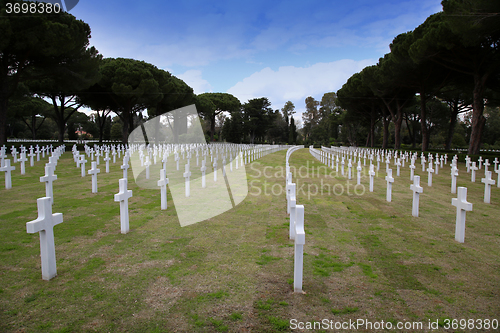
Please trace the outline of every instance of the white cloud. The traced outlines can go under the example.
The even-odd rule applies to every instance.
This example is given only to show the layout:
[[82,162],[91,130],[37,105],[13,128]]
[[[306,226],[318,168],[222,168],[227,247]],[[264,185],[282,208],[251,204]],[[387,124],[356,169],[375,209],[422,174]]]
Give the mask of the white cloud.
[[193,88],[195,94],[200,94],[206,92],[212,92],[212,87],[208,81],[202,78],[202,72],[199,70],[189,70],[184,73],[179,75],[174,75],[176,76],[184,81],[188,85]]
[[281,108],[288,99],[294,103],[298,111],[301,107],[306,97],[312,96],[320,100],[323,94],[327,92],[335,92],[342,87],[342,86],[352,74],[360,71],[365,67],[376,63],[376,60],[369,59],[360,61],[356,61],[348,59],[327,63],[318,63],[308,67],[302,67],[288,66],[280,67],[275,71],[268,67],[245,78],[227,91],[238,98],[243,103],[252,98],[268,97],[274,108]]

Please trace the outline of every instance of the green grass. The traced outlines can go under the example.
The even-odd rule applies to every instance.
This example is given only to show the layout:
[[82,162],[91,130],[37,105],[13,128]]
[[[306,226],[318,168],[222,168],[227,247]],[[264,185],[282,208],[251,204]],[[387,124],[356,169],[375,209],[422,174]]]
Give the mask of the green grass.
[[[168,192],[168,210],[161,212],[159,190],[138,188],[129,171],[129,187],[134,195],[130,201],[130,233],[120,234],[119,204],[113,200],[122,174],[119,164],[111,165],[109,175],[101,165],[98,194],[91,194],[91,177],[82,178],[69,153],[60,158],[56,171],[54,213],[63,213],[64,222],[54,227],[58,276],[50,281],[41,280],[39,234],[26,234],[26,223],[37,218],[36,199],[45,196],[45,187],[39,181],[46,159],[26,168],[26,175],[21,176],[17,169],[13,174],[13,189],[4,190],[2,173],[0,179],[0,332],[239,332],[247,330],[258,332],[290,331],[289,319],[305,322],[340,316],[342,320],[364,318],[374,321],[437,321],[443,326],[445,318],[497,319],[500,306],[500,235],[498,229],[500,206],[500,190],[492,188],[491,204],[483,203],[484,185],[478,181],[471,183],[463,163],[459,164],[458,186],[466,186],[473,211],[467,213],[465,244],[454,241],[455,209],[451,203],[449,166],[434,175],[432,188],[426,185],[427,175],[417,168],[424,190],[420,198],[420,218],[411,217],[411,194],[408,168],[403,168],[393,187],[393,202],[387,204],[385,197],[384,163],[375,179],[374,193],[368,192],[368,177],[362,177],[367,190],[361,196],[354,193],[351,180],[349,193],[307,193],[308,186],[347,186],[347,179],[330,172],[317,172],[318,162],[304,149],[294,153],[290,161],[296,172],[293,179],[297,184],[297,203],[305,206],[305,230],[303,294],[293,293],[294,245],[288,238],[289,217],[286,213],[285,194],[273,195],[269,193],[272,187],[284,186],[285,151],[268,155],[247,167],[248,179],[253,182],[248,197],[233,209],[206,221],[180,228],[170,192]],[[264,178],[264,167],[272,177]],[[480,170],[477,179],[484,177]]]

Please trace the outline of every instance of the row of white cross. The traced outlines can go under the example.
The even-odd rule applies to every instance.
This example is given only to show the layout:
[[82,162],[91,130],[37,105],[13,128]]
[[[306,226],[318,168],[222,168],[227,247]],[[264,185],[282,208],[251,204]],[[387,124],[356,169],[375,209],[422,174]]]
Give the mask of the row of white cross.
[[286,155],[286,189],[287,209],[287,213],[290,214],[290,220],[289,235],[290,239],[294,240],[294,292],[302,292],[303,272],[303,248],[305,244],[304,215],[304,205],[296,205],[296,184],[292,182],[292,173],[290,172],[289,159],[293,152],[304,147],[305,146],[295,146],[288,149]]
[[[49,280],[57,275],[54,240],[53,226],[63,222],[63,218],[62,213],[52,214],[52,206],[54,202],[53,187],[53,182],[57,179],[57,175],[54,174],[58,159],[64,152],[65,147],[61,146],[54,151],[45,167],[45,175],[40,177],[40,181],[46,183],[46,197],[37,199],[38,219],[26,223],[27,233],[40,233],[40,240],[42,271],[42,279]],[[129,230],[128,199],[132,198],[132,190],[127,189],[127,172],[131,152],[140,148],[136,147],[126,148],[122,145],[122,150],[118,149],[116,151],[123,153],[123,163],[121,167],[123,170],[124,178],[119,180],[119,193],[114,195],[114,200],[120,203],[120,217],[121,233],[126,234]],[[166,177],[166,171],[164,168],[160,170],[160,179],[157,183],[161,190],[161,210],[167,209],[166,188],[168,181]],[[248,162],[261,157],[268,153],[276,151],[279,148],[257,147],[246,155],[248,158]],[[92,175],[92,193],[97,193],[97,174],[101,171],[97,167],[98,161],[92,161],[92,168],[87,172]],[[82,177],[85,176],[85,154],[80,155],[75,146],[73,148],[73,156],[78,168],[82,168]],[[189,196],[189,159],[183,176],[187,179],[186,188],[186,196]],[[105,160],[107,164],[105,172],[109,172],[109,149],[105,149],[106,156]],[[86,148],[86,154],[92,154],[92,151],[98,152],[100,149],[93,150]],[[13,167],[10,167],[10,160],[6,160],[5,164],[11,172]],[[217,157],[215,157],[215,169],[216,165]],[[97,153],[96,158],[101,155]],[[202,170],[205,165],[203,162]]]
[[[458,187],[458,197],[452,199],[452,205],[457,207],[455,238],[458,242],[464,243],[465,227],[465,213],[472,210],[472,204],[467,201],[467,187]],[[412,216],[418,217],[419,213],[419,195],[423,192],[423,188],[420,184],[420,176],[414,174],[416,156],[411,156],[410,175],[410,179],[414,181],[409,187],[413,191],[412,212]],[[496,183],[491,177],[493,171],[488,171],[488,159],[486,159],[484,164],[485,168],[485,177],[480,181],[485,184],[484,199],[484,203],[490,203],[491,187]],[[395,180],[392,175],[392,169],[389,168],[389,157],[386,161],[386,174],[385,179],[387,184],[386,191],[386,201],[391,202],[392,198],[392,185]],[[329,151],[318,151],[311,146],[309,150],[313,156],[323,163],[331,161],[331,166],[333,169],[333,155],[329,156]],[[458,177],[457,156],[454,156],[451,166],[451,194],[457,193],[456,182],[456,178]],[[370,181],[370,192],[373,192],[373,179],[375,175],[374,166],[372,163],[373,157],[373,152],[370,159],[370,167],[369,171]],[[432,174],[434,171],[432,167],[432,155],[429,156],[428,179],[428,186],[432,187]],[[499,159],[495,158],[494,165],[495,172],[499,174],[499,179],[497,185],[500,188],[500,167],[496,167]],[[472,172],[472,181],[475,181],[476,162],[472,162],[470,169]],[[397,168],[397,176],[400,176],[400,169],[401,161],[398,157],[396,164]],[[358,184],[360,184],[361,161],[359,158],[358,163]],[[421,155],[423,170],[426,164],[425,156]],[[352,166],[350,158],[349,161],[349,167],[348,178],[351,179],[350,170]],[[336,150],[337,170],[340,152]],[[466,165],[469,170],[470,160],[467,155],[466,160]],[[344,158],[342,155],[342,175],[343,173]],[[481,156],[479,159],[480,166],[483,160]],[[436,174],[439,167],[436,163]],[[391,156],[389,151],[386,156]],[[443,161],[443,155],[440,160]],[[439,158],[435,157],[437,162]],[[441,161],[441,169],[443,166]]]

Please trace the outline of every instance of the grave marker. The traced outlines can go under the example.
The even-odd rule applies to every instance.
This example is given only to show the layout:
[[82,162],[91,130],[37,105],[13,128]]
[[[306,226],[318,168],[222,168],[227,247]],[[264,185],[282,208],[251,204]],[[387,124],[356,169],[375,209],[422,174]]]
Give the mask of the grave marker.
[[295,233],[295,239],[294,262],[294,292],[302,292],[303,268],[303,247],[305,243],[304,218],[304,205],[297,205],[295,209],[296,210]]
[[47,197],[37,199],[38,217],[37,219],[26,223],[27,233],[34,233],[39,232],[40,236],[41,267],[42,271],[42,280],[49,280],[57,275],[55,251],[53,227],[63,222],[63,217],[62,213],[58,213],[52,214],[52,205],[49,197]]
[[410,180],[413,180],[414,178],[414,172],[415,168],[416,168],[414,164],[415,161],[412,157],[411,161],[411,165],[409,166],[410,170]]
[[30,148],[30,153],[28,155],[30,158],[30,166],[33,167],[34,165],[34,157],[35,155],[33,151],[33,148]]
[[104,160],[106,163],[106,173],[109,173],[109,164],[110,160],[111,160],[109,156],[109,152],[107,150],[106,153]]
[[121,233],[124,234],[128,233],[129,229],[129,218],[128,203],[128,199],[132,197],[132,190],[127,190],[127,179],[123,178],[119,180],[119,193],[114,195],[114,202],[120,202],[120,215],[121,229]]
[[467,188],[463,187],[458,187],[458,198],[452,198],[452,205],[457,207],[456,217],[456,221],[455,240],[461,243],[464,243],[465,228],[466,212],[471,211],[473,207],[472,204],[466,201],[467,195]]
[[374,165],[372,164],[370,164],[369,174],[370,178],[370,182],[369,189],[370,192],[373,192],[373,182],[375,174],[374,167]]
[[53,205],[54,201],[53,194],[53,181],[57,180],[57,175],[54,174],[54,170],[52,166],[50,164],[46,164],[45,169],[45,175],[41,177],[40,178],[40,182],[45,182],[46,193],[46,197],[49,197],[52,205]]
[[484,163],[485,171],[486,172],[488,172],[488,167],[490,166],[489,159],[485,159]]
[[472,167],[470,168],[471,172],[471,182],[475,182],[475,180],[476,176],[475,171],[479,169],[476,166],[476,162],[472,162]]
[[4,162],[4,166],[2,167],[0,167],[0,171],[1,171],[5,172],[5,185],[6,189],[11,189],[12,187],[11,173],[14,169],[15,171],[15,166],[11,166],[10,161],[10,159],[6,159]]
[[482,181],[485,185],[484,198],[484,202],[486,203],[490,203],[491,187],[491,186],[495,184],[495,179],[494,181],[491,177],[492,172],[491,171],[487,171],[486,173],[485,171],[485,178],[482,178],[481,183]]
[[27,160],[26,156],[24,152],[23,151],[20,155],[20,158],[17,160],[21,163],[20,164],[21,175],[25,175],[25,163]]
[[188,162],[185,166],[185,173],[184,171],[183,176],[185,179],[185,196],[188,197],[190,196],[190,179],[191,173],[189,170],[189,164]]
[[456,193],[456,179],[458,176],[458,170],[454,164],[451,169],[451,192],[452,194]]
[[96,193],[98,192],[97,181],[97,174],[100,173],[100,169],[97,169],[97,165],[96,161],[94,161],[90,164],[92,164],[92,167],[89,171],[88,169],[88,174],[91,174],[92,176],[92,193]]
[[357,173],[357,185],[360,185],[361,175],[361,171],[362,169],[361,164],[361,160],[358,160]]
[[411,186],[410,184],[410,188],[413,192],[413,196],[412,213],[413,216],[418,217],[419,215],[419,194],[423,192],[423,188],[420,185],[420,176],[415,175],[417,176],[414,176],[414,182]]
[[388,169],[387,172],[385,179],[387,183],[386,198],[387,202],[391,202],[392,198],[392,183],[394,182],[394,178],[392,176],[392,169]]
[[157,183],[157,184],[160,188],[161,194],[161,210],[166,210],[167,208],[167,183],[168,185],[170,179],[166,178],[166,173],[165,169],[161,169],[160,172],[160,179]]
[[80,161],[81,173],[81,177],[84,177],[85,175],[85,164],[87,161],[85,158],[85,154],[81,155],[80,156]]
[[202,172],[202,188],[206,188],[206,180],[205,176],[206,168],[206,161],[204,158],[202,161],[201,174]]
[[432,174],[434,171],[434,169],[432,167],[432,161],[429,161],[429,165],[427,169],[428,175],[428,186],[431,187],[432,185]]

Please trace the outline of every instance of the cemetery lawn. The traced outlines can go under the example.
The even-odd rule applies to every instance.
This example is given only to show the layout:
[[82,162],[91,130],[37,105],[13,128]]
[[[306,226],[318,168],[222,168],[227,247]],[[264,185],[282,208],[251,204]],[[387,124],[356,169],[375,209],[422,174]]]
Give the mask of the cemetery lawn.
[[[381,169],[375,180],[373,193],[368,192],[368,177],[362,177],[365,193],[355,193],[356,172],[350,182],[349,195],[344,177],[325,177],[324,173],[335,174],[313,158],[305,148],[292,154],[289,164],[299,170],[292,179],[298,184],[297,203],[305,206],[304,294],[293,293],[293,242],[288,239],[289,230],[284,189],[285,150],[264,157],[247,166],[247,173],[250,184],[248,197],[235,208],[214,218],[190,226],[180,227],[170,193],[168,197],[168,210],[160,211],[160,191],[137,188],[129,169],[129,189],[134,190],[130,202],[130,233],[120,234],[119,203],[113,201],[122,173],[119,162],[110,165],[110,174],[105,174],[105,164],[101,162],[97,194],[91,194],[91,177],[87,174],[83,179],[69,152],[60,157],[55,173],[53,213],[63,213],[63,223],[54,227],[58,276],[50,281],[41,280],[39,234],[26,234],[26,223],[37,218],[36,199],[45,196],[45,186],[40,181],[47,158],[26,167],[26,175],[21,176],[18,162],[12,178],[13,189],[5,190],[3,173],[0,182],[0,332],[290,332],[290,320],[309,322],[323,320],[346,321],[362,318],[375,322],[422,322],[425,328],[429,321],[439,322],[441,332],[446,319],[500,319],[500,188],[492,187],[491,204],[483,204],[484,168],[477,173],[476,183],[471,183],[464,164],[460,162],[457,185],[468,187],[467,200],[473,204],[473,211],[467,213],[465,244],[454,241],[456,208],[451,205],[450,166],[446,167],[433,176],[433,187],[427,187],[427,173],[416,163],[415,175],[421,175],[420,217],[411,217],[412,196],[407,162],[398,178],[392,165],[394,178],[392,203],[386,202],[385,164],[381,162]],[[315,195],[315,186],[322,182],[331,186],[342,184],[345,192],[340,196],[340,185]]]

